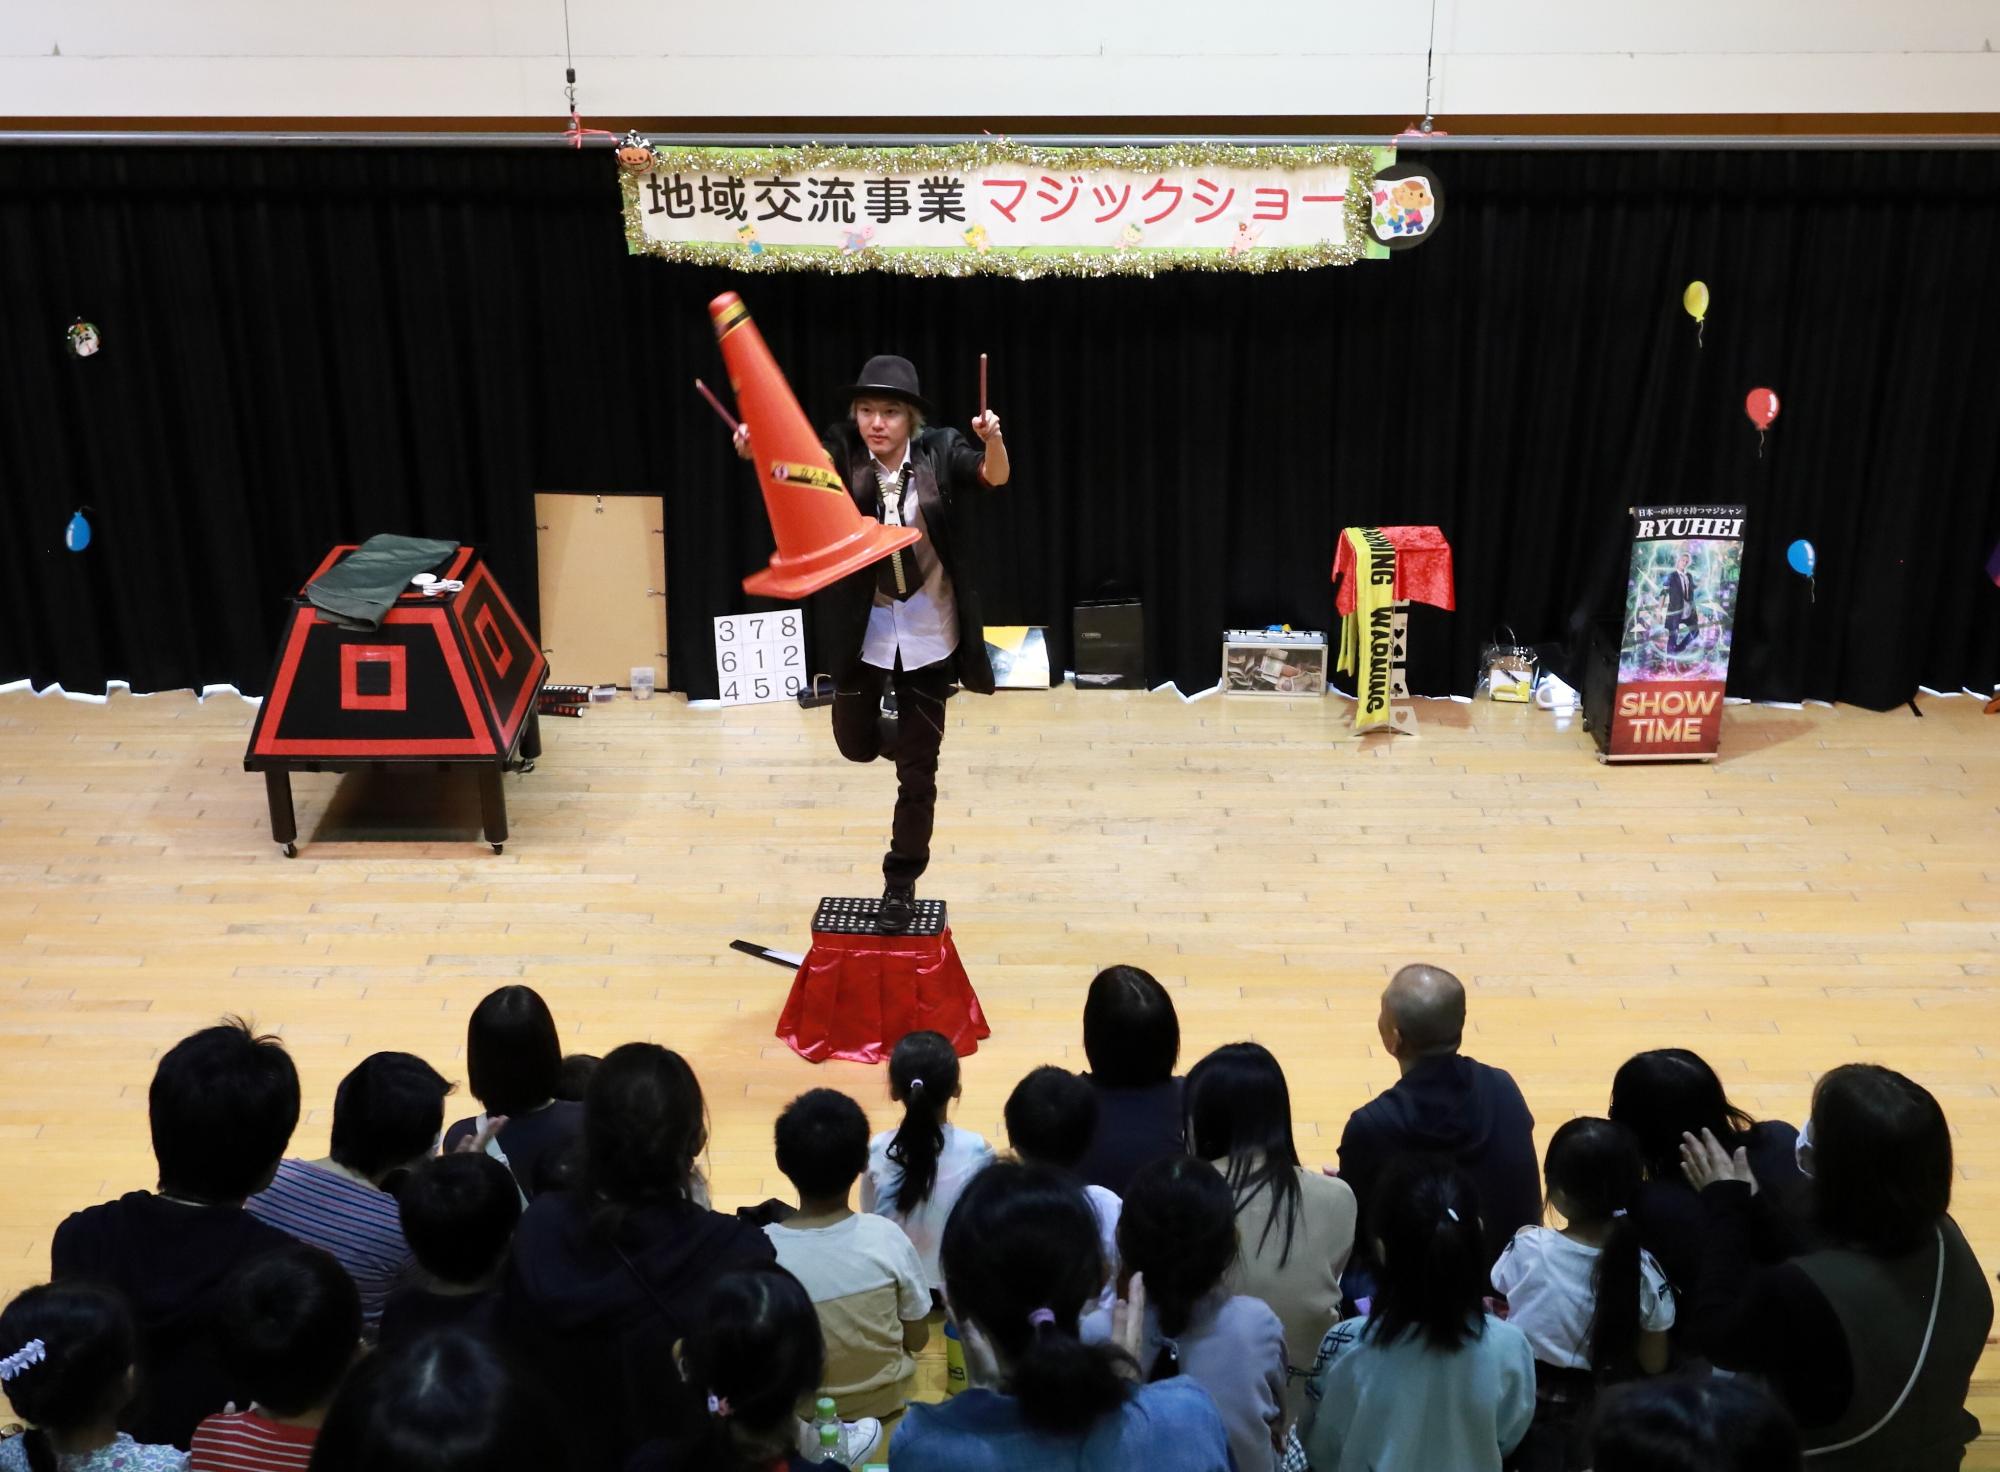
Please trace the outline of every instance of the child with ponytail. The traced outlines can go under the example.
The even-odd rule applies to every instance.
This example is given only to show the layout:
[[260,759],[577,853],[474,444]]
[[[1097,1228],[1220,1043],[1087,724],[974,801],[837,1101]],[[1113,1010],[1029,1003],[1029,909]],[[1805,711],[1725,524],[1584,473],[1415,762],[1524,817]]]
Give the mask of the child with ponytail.
[[1527,1336],[1536,1360],[1537,1408],[1532,1444],[1524,1451],[1523,1472],[1560,1472],[1575,1462],[1570,1446],[1598,1385],[1665,1370],[1675,1313],[1674,1295],[1657,1261],[1640,1246],[1640,1220],[1631,1214],[1640,1197],[1645,1168],[1636,1136],[1609,1119],[1582,1117],[1565,1122],[1550,1141],[1544,1165],[1548,1208],[1564,1220],[1562,1229],[1531,1225],[1518,1229],[1492,1270],[1492,1285],[1508,1302],[1508,1321]]
[[[1286,1357],[1284,1327],[1276,1313],[1260,1298],[1231,1294],[1223,1279],[1237,1259],[1238,1229],[1233,1193],[1223,1175],[1204,1161],[1184,1156],[1146,1164],[1131,1179],[1118,1227],[1119,1256],[1126,1270],[1143,1276],[1146,1304],[1137,1351],[1138,1364],[1149,1382],[1183,1374],[1210,1393],[1225,1421],[1238,1472],[1273,1472],[1285,1428]],[[1111,1338],[1112,1314],[1101,1309],[1090,1313],[1082,1333],[1087,1342]]]
[[880,1132],[870,1140],[868,1168],[862,1179],[862,1211],[887,1217],[901,1225],[918,1252],[933,1291],[941,1288],[940,1242],[944,1226],[967,1183],[995,1160],[994,1150],[982,1136],[952,1125],[946,1115],[960,1092],[959,1060],[949,1040],[933,1030],[909,1033],[894,1046],[888,1067],[891,1099],[904,1105],[905,1115],[897,1130]]
[[1297,1426],[1298,1456],[1288,1455],[1287,1466],[1309,1465],[1313,1472],[1496,1472],[1527,1434],[1535,1406],[1534,1361],[1525,1334],[1483,1310],[1488,1261],[1479,1199],[1470,1177],[1447,1157],[1408,1154],[1390,1165],[1370,1191],[1369,1235],[1378,1273],[1368,1317],[1344,1320],[1326,1333],[1306,1389],[1307,1407]]
[[679,1371],[707,1412],[692,1440],[652,1442],[637,1449],[624,1472],[847,1472],[839,1460],[808,1461],[798,1453],[798,1409],[821,1385],[825,1348],[817,1312],[803,1285],[782,1267],[772,1264],[736,1269],[718,1278],[707,1296],[704,1310],[678,1351]]
[[1096,1300],[1104,1272],[1095,1215],[1077,1182],[1049,1168],[1003,1163],[986,1168],[965,1188],[944,1230],[941,1251],[947,1298],[965,1344],[971,1387],[941,1404],[912,1404],[890,1447],[890,1472],[1015,1472],[1021,1468],[1071,1467],[1096,1472],[1225,1472],[1234,1467],[1224,1424],[1209,1394],[1185,1375],[1142,1385],[1131,1349],[1139,1337],[1132,1331],[1144,1314],[1143,1278],[1135,1277],[1114,1332],[1119,1344],[1085,1344],[1079,1337],[1079,1314]]
[[188,1454],[170,1445],[141,1445],[117,1428],[117,1420],[134,1396],[137,1339],[130,1313],[118,1295],[95,1285],[65,1282],[33,1287],[18,1295],[0,1315],[0,1384],[15,1412],[30,1424],[23,1433],[0,1442],[0,1472],[183,1472]]

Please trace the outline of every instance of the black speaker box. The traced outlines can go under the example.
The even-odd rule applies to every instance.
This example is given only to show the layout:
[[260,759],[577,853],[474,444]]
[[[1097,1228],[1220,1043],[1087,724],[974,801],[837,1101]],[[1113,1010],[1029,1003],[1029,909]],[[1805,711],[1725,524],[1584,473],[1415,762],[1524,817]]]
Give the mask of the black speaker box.
[[1145,689],[1146,681],[1143,609],[1138,600],[1085,601],[1074,608],[1074,680],[1078,689]]

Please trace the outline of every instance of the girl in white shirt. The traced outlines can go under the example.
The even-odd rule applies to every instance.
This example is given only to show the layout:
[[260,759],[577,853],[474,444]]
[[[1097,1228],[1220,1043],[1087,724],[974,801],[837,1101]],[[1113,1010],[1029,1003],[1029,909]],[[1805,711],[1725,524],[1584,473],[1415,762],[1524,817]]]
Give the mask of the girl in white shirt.
[[911,1032],[895,1045],[889,1064],[890,1098],[905,1105],[905,1118],[896,1130],[879,1133],[871,1139],[868,1168],[862,1179],[862,1210],[898,1221],[916,1248],[934,1292],[942,1287],[938,1250],[946,1220],[967,1183],[996,1158],[985,1138],[950,1124],[945,1116],[960,1091],[959,1062],[950,1042],[941,1033]]
[[1564,1123],[1549,1143],[1544,1169],[1549,1207],[1565,1221],[1561,1229],[1532,1225],[1518,1229],[1492,1270],[1492,1284],[1508,1301],[1508,1321],[1528,1337],[1537,1365],[1536,1425],[1520,1462],[1526,1468],[1564,1466],[1575,1428],[1599,1384],[1665,1370],[1676,1309],[1672,1290],[1656,1260],[1640,1246],[1638,1220],[1629,1214],[1640,1191],[1644,1168],[1636,1136],[1611,1120],[1585,1117]]

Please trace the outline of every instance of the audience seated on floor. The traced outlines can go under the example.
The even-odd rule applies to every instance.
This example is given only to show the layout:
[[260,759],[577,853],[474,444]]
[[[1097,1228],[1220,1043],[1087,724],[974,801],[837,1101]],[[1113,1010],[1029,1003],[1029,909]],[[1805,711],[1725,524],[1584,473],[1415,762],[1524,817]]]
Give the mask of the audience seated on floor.
[[[1434,966],[1418,964],[1399,969],[1384,992],[1376,1027],[1383,1047],[1400,1069],[1399,1081],[1349,1117],[1339,1148],[1341,1177],[1353,1190],[1364,1221],[1371,1208],[1371,1193],[1388,1163],[1403,1152],[1427,1152],[1447,1155],[1467,1173],[1486,1208],[1484,1228],[1488,1262],[1494,1261],[1517,1229],[1541,1220],[1542,1200],[1531,1113],[1513,1077],[1461,1054],[1466,1014],[1465,990],[1455,975]],[[1363,1237],[1355,1257],[1366,1268],[1372,1245]]]
[[378,1339],[381,1349],[396,1348],[437,1329],[456,1328],[476,1338],[491,1338],[496,1328],[500,1291],[522,1210],[520,1193],[508,1168],[481,1151],[462,1151],[426,1160],[407,1175],[399,1194],[399,1213],[404,1235],[422,1275],[392,1291],[385,1306]]
[[[52,1278],[0,1311],[0,1383],[26,1431],[0,1434],[0,1472],[270,1472],[367,1467],[368,1472],[855,1467],[888,1450],[894,1468],[1326,1472],[1716,1472],[1809,1465],[1833,1472],[1948,1472],[1979,1431],[1965,1397],[1993,1320],[1990,1286],[1950,1213],[1954,1147],[1938,1100],[1907,1076],[1853,1063],[1820,1078],[1802,1131],[1742,1115],[1704,1061],[1680,1048],[1639,1053],[1617,1072],[1609,1117],[1564,1122],[1536,1169],[1527,1105],[1507,1073],[1460,1056],[1465,994],[1449,973],[1412,966],[1385,993],[1378,1029],[1403,1079],[1349,1119],[1337,1179],[1299,1161],[1285,1071],[1262,1044],[1226,1044],[1174,1080],[1179,1033],[1163,988],[1133,967],[1100,973],[1086,1012],[1094,1069],[1129,1085],[1044,1065],[1021,1078],[1006,1099],[1011,1162],[950,1120],[961,1062],[937,1033],[901,1039],[887,1073],[902,1123],[871,1138],[861,1105],[831,1089],[801,1094],[776,1120],[773,1143],[801,1208],[767,1229],[709,1209],[698,1167],[709,1137],[703,1092],[686,1059],[648,1042],[563,1061],[545,1007],[524,987],[495,992],[472,1030],[487,1111],[439,1155],[446,1079],[410,1053],[373,1053],[340,1082],[327,1161],[283,1160],[301,1109],[297,1071],[280,1043],[232,1020],[186,1037],[159,1059],[147,1101],[159,1186],[73,1213],[53,1232]],[[586,1079],[575,1149],[541,1148],[534,1200],[488,1142],[505,1130],[496,1100],[552,1109],[568,1077]],[[929,1313],[944,1303],[969,1387],[939,1406],[912,1402]],[[1128,1105],[1115,1156],[1128,1198],[1082,1179],[1110,1109]],[[1184,1109],[1174,1148],[1138,1161],[1168,1092]],[[532,1081],[510,1096],[491,1070],[513,1040],[532,1055]],[[1340,1274],[1367,1247],[1372,1295],[1342,1300]],[[386,1292],[378,1350],[364,1353],[370,1296]],[[1546,1171],[1547,1201],[1515,1221]],[[1495,1182],[1505,1209],[1484,1209],[1481,1180]]]
[[1369,1207],[1369,1236],[1378,1249],[1374,1293],[1367,1317],[1345,1320],[1327,1332],[1307,1386],[1307,1405],[1296,1430],[1304,1464],[1317,1472],[1496,1472],[1524,1438],[1535,1412],[1535,1360],[1525,1334],[1483,1308],[1489,1262],[1479,1197],[1469,1173],[1439,1155],[1405,1155],[1389,1165],[1374,1184]]
[[51,1276],[58,1281],[88,1280],[116,1290],[130,1306],[138,1333],[137,1398],[122,1411],[119,1425],[141,1443],[168,1443],[185,1449],[199,1420],[230,1401],[247,1405],[249,1397],[224,1366],[216,1336],[221,1288],[232,1271],[247,1260],[290,1244],[291,1237],[242,1210],[245,1200],[271,1183],[300,1114],[299,1081],[292,1060],[275,1037],[255,1035],[245,1023],[233,1020],[191,1035],[166,1052],[155,1069],[148,1100],[152,1145],[158,1168],[158,1191],[133,1191],[113,1201],[79,1211],[57,1226],[51,1245]]
[[886,1217],[900,1225],[915,1245],[931,1288],[940,1289],[939,1244],[946,1221],[968,1181],[994,1161],[994,1151],[982,1136],[952,1124],[947,1116],[961,1089],[959,1061],[948,1039],[933,1031],[909,1033],[894,1046],[887,1071],[891,1100],[903,1105],[904,1117],[897,1129],[876,1134],[869,1143],[869,1159],[861,1190],[862,1210]]
[[1763,1377],[1798,1423],[1809,1463],[1825,1472],[1922,1472],[1957,1466],[1979,1427],[1965,1406],[1969,1383],[1993,1323],[1993,1301],[1986,1276],[1949,1213],[1954,1157],[1948,1124],[1934,1096],[1900,1073],[1869,1064],[1848,1064],[1823,1075],[1814,1091],[1799,1164],[1812,1178],[1813,1230],[1821,1246],[1765,1267],[1752,1259],[1751,1203],[1761,1187],[1743,1146],[1731,1153],[1709,1132],[1684,1146],[1686,1169],[1705,1209],[1699,1347],[1719,1368]]
[[1090,1071],[1085,1075],[1098,1094],[1099,1108],[1094,1138],[1077,1171],[1085,1181],[1121,1195],[1133,1172],[1152,1160],[1185,1153],[1182,1080],[1174,1074],[1180,1047],[1180,1026],[1170,995],[1154,977],[1138,967],[1117,964],[1098,973],[1088,990],[1083,1017],[1083,1044]]
[[27,1428],[0,1441],[0,1472],[183,1472],[188,1453],[171,1444],[139,1442],[118,1426],[134,1395],[139,1340],[125,1301],[112,1290],[86,1283],[56,1283],[27,1288],[0,1313],[0,1342],[9,1347],[0,1358],[0,1384],[15,1414],[25,1419]]
[[361,1294],[364,1323],[373,1334],[390,1290],[412,1272],[414,1263],[402,1230],[393,1188],[408,1171],[434,1152],[443,1123],[443,1101],[453,1086],[423,1059],[404,1052],[378,1052],[364,1059],[341,1082],[335,1096],[329,1156],[314,1161],[282,1160],[272,1181],[245,1203],[247,1212],[295,1239],[329,1252],[348,1270]]
[[240,1409],[212,1413],[195,1428],[189,1472],[304,1472],[322,1423],[349,1370],[364,1354],[360,1297],[348,1272],[326,1252],[299,1243],[250,1261],[234,1273],[224,1288],[220,1322],[223,1356],[235,1379],[249,1391],[250,1401]]
[[1098,1221],[1107,1272],[1099,1303],[1107,1312],[1115,1302],[1118,1255],[1116,1231],[1121,1209],[1120,1197],[1103,1186],[1083,1183],[1079,1170],[1094,1135],[1099,1111],[1098,1094],[1085,1077],[1046,1064],[1027,1073],[1010,1094],[1003,1111],[1010,1149],[1018,1162],[1058,1170],[1079,1181]]
[[[1238,1472],[1270,1472],[1275,1466],[1289,1419],[1285,1413],[1286,1362],[1283,1324],[1264,1300],[1232,1292],[1225,1280],[1237,1259],[1238,1234],[1236,1206],[1226,1182],[1203,1161],[1181,1157],[1152,1162],[1132,1178],[1120,1224],[1119,1248],[1127,1279],[1127,1310],[1141,1313],[1136,1362],[1148,1383],[1184,1375],[1209,1393],[1224,1419]],[[1114,1310],[1095,1309],[1085,1317],[1081,1337],[1087,1342],[1109,1342],[1115,1334]]]
[[708,1290],[723,1271],[776,1259],[769,1239],[755,1226],[697,1205],[690,1194],[695,1161],[707,1145],[706,1111],[697,1078],[680,1055],[652,1043],[629,1043],[610,1051],[592,1077],[585,1099],[583,1174],[575,1189],[546,1192],[532,1203],[519,1223],[501,1307],[502,1340],[517,1364],[561,1406],[590,1408],[566,1423],[582,1467],[617,1467],[644,1441],[690,1433],[705,1412],[674,1371],[673,1348],[692,1330]]
[[1302,1167],[1295,1144],[1288,1084],[1276,1058],[1259,1044],[1239,1042],[1216,1049],[1194,1066],[1187,1078],[1188,1137],[1193,1155],[1211,1162],[1226,1179],[1236,1204],[1241,1247],[1229,1278],[1234,1292],[1254,1295],[1270,1305],[1284,1325],[1288,1373],[1286,1424],[1296,1420],[1304,1407],[1304,1378],[1313,1364],[1323,1336],[1341,1314],[1341,1278],[1355,1245],[1357,1210],[1353,1192],[1343,1180]]
[[799,1096],[779,1115],[774,1132],[777,1165],[798,1193],[798,1214],[763,1228],[776,1250],[778,1264],[802,1284],[815,1310],[824,1347],[824,1375],[807,1400],[832,1396],[842,1417],[895,1421],[911,1397],[916,1375],[915,1355],[928,1341],[932,1290],[914,1245],[894,1221],[852,1210],[853,1191],[869,1160],[869,1121],[857,1102],[836,1090],[816,1089]]
[[941,1248],[947,1296],[964,1345],[971,1388],[939,1405],[914,1404],[891,1444],[891,1472],[996,1472],[1029,1467],[1059,1467],[1086,1472],[1224,1472],[1233,1467],[1227,1432],[1211,1396],[1185,1376],[1141,1384],[1135,1359],[1125,1344],[1137,1315],[1121,1314],[1120,1345],[1086,1344],[1079,1338],[1079,1316],[1096,1300],[1103,1273],[1095,1217],[1080,1188],[1058,1172],[1001,1162],[974,1177],[950,1217]]
[[481,1114],[454,1122],[445,1133],[444,1150],[450,1153],[479,1138],[485,1151],[510,1168],[524,1196],[530,1199],[548,1186],[561,1183],[572,1169],[582,1127],[582,1105],[561,1096],[564,1064],[554,1018],[541,996],[528,986],[512,985],[494,990],[477,1005],[468,1024],[466,1051],[467,1089],[483,1105]]

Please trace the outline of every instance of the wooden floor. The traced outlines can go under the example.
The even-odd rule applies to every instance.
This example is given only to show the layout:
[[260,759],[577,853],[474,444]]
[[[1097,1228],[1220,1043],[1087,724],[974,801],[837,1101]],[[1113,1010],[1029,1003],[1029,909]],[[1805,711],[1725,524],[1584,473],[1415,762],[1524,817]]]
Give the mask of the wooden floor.
[[[1258,1038],[1286,1064],[1307,1160],[1330,1163],[1345,1114],[1394,1079],[1373,1035],[1377,993],[1395,966],[1422,959],[1454,969],[1471,989],[1469,1052],[1515,1072],[1545,1133],[1575,1112],[1603,1112],[1612,1069],[1634,1050],[1677,1043],[1702,1051],[1752,1112],[1798,1120],[1820,1070],[1858,1058],[1902,1068],[1940,1095],[1958,1133],[1958,1215],[1987,1266],[2000,1265],[2000,729],[1971,699],[1925,699],[1924,714],[1731,707],[1717,764],[1644,769],[1599,766],[1584,735],[1530,708],[1421,702],[1422,738],[1345,739],[1346,702],[1201,699],[1063,691],[955,699],[944,753],[936,855],[923,892],[941,897],[996,1034],[966,1066],[961,1122],[998,1140],[1005,1093],[1035,1063],[1081,1065],[1080,1002],[1093,971],[1113,961],[1146,966],[1175,992],[1189,1061],[1227,1039]],[[296,778],[302,852],[288,862],[268,840],[261,781],[240,769],[252,708],[237,698],[169,694],[94,704],[0,694],[0,1214],[0,1293],[44,1275],[50,1230],[69,1209],[151,1181],[144,1102],[153,1059],[183,1033],[235,1011],[286,1037],[305,1077],[300,1151],[321,1153],[337,1077],[371,1049],[412,1049],[460,1078],[466,1014],[491,986],[523,980],[549,998],[572,1050],[654,1038],[693,1060],[713,1111],[712,1184],[724,1206],[785,1192],[768,1147],[774,1112],[809,1085],[847,1088],[882,1126],[892,1119],[879,1069],[802,1063],[771,1037],[787,974],[727,948],[736,936],[799,950],[820,895],[875,892],[894,773],[839,760],[822,709],[690,709],[676,697],[590,708],[583,720],[549,720],[540,768],[507,782],[514,836],[500,857],[478,841],[471,783],[371,786],[366,778]]]

